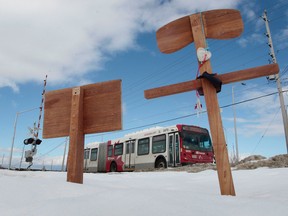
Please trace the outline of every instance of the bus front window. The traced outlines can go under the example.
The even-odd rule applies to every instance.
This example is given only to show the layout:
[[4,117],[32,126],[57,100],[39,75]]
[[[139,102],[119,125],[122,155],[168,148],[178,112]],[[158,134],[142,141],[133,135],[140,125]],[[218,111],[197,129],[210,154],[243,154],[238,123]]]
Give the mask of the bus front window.
[[200,147],[205,149],[209,149],[209,151],[212,147],[210,139],[210,137],[206,135],[200,135]]
[[181,136],[183,140],[183,147],[188,150],[192,150],[207,151],[211,151],[212,149],[212,147],[209,135],[208,134],[196,133],[189,131],[183,131],[181,134]]

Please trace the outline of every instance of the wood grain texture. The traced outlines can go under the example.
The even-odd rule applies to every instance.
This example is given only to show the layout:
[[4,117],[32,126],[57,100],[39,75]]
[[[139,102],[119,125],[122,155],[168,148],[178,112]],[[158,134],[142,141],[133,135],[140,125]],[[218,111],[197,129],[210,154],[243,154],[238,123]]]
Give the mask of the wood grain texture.
[[[218,100],[216,91],[213,85],[209,81],[205,79],[201,79],[206,104],[209,123],[211,136],[216,160],[217,171],[219,180],[220,190],[222,195],[231,195],[235,196],[235,192],[232,174],[229,161],[228,152],[226,146],[222,122]],[[191,16],[190,17],[192,30],[194,38],[194,42],[196,50],[200,47],[205,47],[206,41],[205,35],[202,28],[202,21],[201,14],[196,14]],[[210,64],[210,60],[207,60],[200,69],[201,74],[204,72],[212,73],[212,69]]]
[[[230,9],[220,9],[216,10],[206,11],[198,14],[202,16],[202,22],[205,33],[206,38],[221,39],[228,39],[238,37],[242,33],[244,28],[243,23],[240,12],[238,10]],[[156,33],[158,47],[160,51],[167,54],[175,52],[183,48],[194,41],[194,37],[191,28],[190,16],[180,18],[169,23],[160,28]]]
[[263,76],[267,76],[279,73],[279,68],[278,64],[267,64],[269,65],[260,66],[252,68],[245,69],[228,73],[222,74],[217,76],[222,82],[223,84],[227,84],[251,79],[258,78]]
[[71,88],[64,89],[47,92],[45,93],[44,110],[44,115],[43,130],[42,137],[45,138],[50,138],[68,136],[69,134],[70,126],[71,106],[72,94],[72,90]]
[[191,29],[189,16],[186,16],[169,23],[165,25],[158,30],[157,29],[156,35],[158,47],[159,48],[161,52],[169,54],[179,50],[191,43],[193,42],[193,38]]
[[102,83],[87,85],[82,87],[84,90],[84,133],[87,134],[103,132],[118,130],[122,129],[122,111],[121,88],[121,80],[116,80]]
[[183,83],[174,84],[156,88],[151,89],[147,90],[144,91],[144,95],[146,99],[150,99],[155,98],[166,96],[174,94],[182,93],[184,92],[196,90],[202,86],[200,80],[191,80],[193,81],[181,82]]
[[[111,81],[81,86],[84,92],[83,101],[83,116],[84,124],[83,122],[84,134],[104,132],[118,130],[122,129],[122,118],[121,95],[121,80],[115,80]],[[68,136],[70,129],[70,121],[72,93],[72,87],[67,89],[65,89],[48,92],[45,94],[44,115],[43,138],[50,138]]]
[[72,89],[71,93],[72,97],[71,104],[70,125],[69,136],[69,151],[67,161],[67,181],[70,182],[82,184],[83,182],[83,173],[84,159],[83,161],[84,155],[84,142],[83,119],[83,99],[84,91],[81,87],[77,87]]
[[[279,73],[279,68],[278,64],[267,64],[269,65],[260,66],[232,72],[223,74],[215,75],[216,77],[222,81],[222,84],[226,84],[257,78],[264,76],[267,76]],[[144,91],[144,95],[146,99],[151,99],[169,95],[181,93],[195,90],[203,86],[200,80],[199,79],[197,80],[188,81],[184,82],[165,86],[151,89],[147,90]]]
[[219,10],[214,10],[208,11],[201,13],[205,31],[205,34],[206,38],[217,39],[229,39],[234,38],[240,36],[244,29],[244,27],[241,15],[239,11],[238,10],[230,9],[217,9]]

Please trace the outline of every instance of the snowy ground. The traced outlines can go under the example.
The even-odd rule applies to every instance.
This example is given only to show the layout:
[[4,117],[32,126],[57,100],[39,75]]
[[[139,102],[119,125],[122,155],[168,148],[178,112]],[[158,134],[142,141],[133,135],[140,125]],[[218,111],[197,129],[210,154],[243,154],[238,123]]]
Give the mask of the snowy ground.
[[209,170],[197,173],[177,172],[141,172],[106,174],[84,174],[84,185],[66,182],[66,173],[54,172],[32,172],[0,170],[0,216],[27,216],[82,216],[86,215],[95,216],[112,216],[117,215],[150,216],[155,215],[160,216],[181,215],[246,216],[257,216],[288,215],[288,168],[261,168],[254,170],[243,170],[233,171],[234,182],[237,195],[236,197],[220,195],[216,170]]

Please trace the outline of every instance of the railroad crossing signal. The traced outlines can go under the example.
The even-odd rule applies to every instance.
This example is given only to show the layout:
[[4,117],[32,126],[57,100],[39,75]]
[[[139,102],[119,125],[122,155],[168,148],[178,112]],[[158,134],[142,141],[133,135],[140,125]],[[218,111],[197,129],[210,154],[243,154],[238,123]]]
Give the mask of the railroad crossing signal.
[[41,140],[37,138],[38,139],[32,138],[27,138],[29,139],[25,139],[23,142],[25,145],[32,144],[40,145],[42,142],[42,140]]
[[44,115],[43,138],[51,138],[69,136],[70,138],[69,150],[67,164],[67,182],[83,183],[84,144],[85,134],[113,131],[122,129],[121,87],[121,80],[114,80],[112,81],[98,83],[72,88],[57,90],[48,92],[45,94]]
[[36,137],[34,131],[35,131],[36,128],[37,131],[37,129],[35,126],[34,129],[31,129],[30,128],[31,135],[34,135],[35,137],[31,137],[24,140],[23,142],[26,146],[27,145],[31,144],[32,146],[31,150],[29,150],[25,151],[25,161],[30,163],[30,164],[27,169],[29,169],[32,165],[33,160],[33,156],[35,156],[37,152],[37,148],[36,147],[42,143],[42,140]]
[[[268,76],[279,72],[279,68],[277,64],[267,65],[228,73],[219,75],[212,74],[212,68],[209,59],[202,62],[198,61],[201,75],[205,74],[206,78],[198,79],[181,83],[148,90],[145,91],[145,98],[150,99],[193,90],[201,90],[204,94],[207,110],[211,134],[216,161],[220,190],[222,195],[231,195],[235,196],[235,191],[228,155],[223,129],[219,105],[216,91],[216,87],[221,86],[220,82],[226,84],[264,76]],[[196,50],[206,48],[206,38],[221,39],[228,39],[240,36],[244,28],[241,16],[239,11],[231,9],[221,9],[202,12],[183,17],[167,24],[159,29],[156,34],[158,46],[161,52],[169,54],[177,51],[194,42]],[[212,76],[219,81],[211,81]]]

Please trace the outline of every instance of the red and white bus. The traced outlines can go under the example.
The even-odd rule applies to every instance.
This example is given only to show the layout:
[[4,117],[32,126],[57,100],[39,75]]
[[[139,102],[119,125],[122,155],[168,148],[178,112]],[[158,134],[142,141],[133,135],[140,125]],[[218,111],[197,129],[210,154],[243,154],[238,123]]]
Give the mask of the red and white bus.
[[102,143],[89,143],[85,149],[84,160],[84,172],[105,172],[126,171],[141,170],[157,168],[163,168],[180,166],[188,164],[201,163],[212,163],[214,156],[210,137],[207,129],[195,126],[181,125],[176,125],[168,127],[159,127],[142,131],[127,135],[122,138]]

